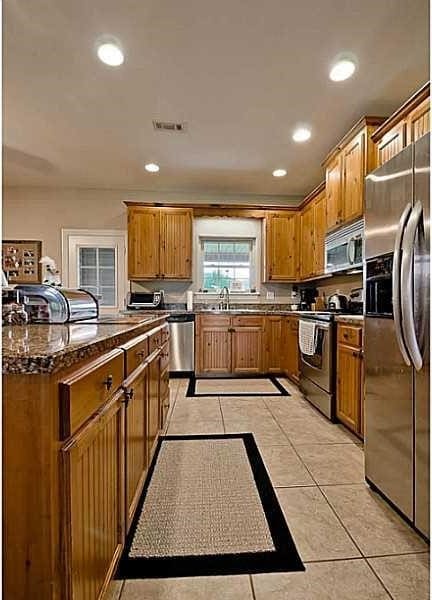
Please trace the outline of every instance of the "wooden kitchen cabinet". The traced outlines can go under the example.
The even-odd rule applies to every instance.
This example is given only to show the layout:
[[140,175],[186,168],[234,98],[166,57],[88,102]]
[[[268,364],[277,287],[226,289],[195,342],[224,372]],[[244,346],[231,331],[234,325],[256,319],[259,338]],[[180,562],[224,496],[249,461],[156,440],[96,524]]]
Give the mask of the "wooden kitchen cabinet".
[[198,374],[216,375],[221,374],[255,374],[262,373],[264,368],[263,359],[263,318],[259,316],[241,316],[231,317],[227,315],[199,315],[197,322],[196,345],[197,349],[196,358],[196,370]]
[[298,335],[298,317],[292,316],[284,318],[283,334],[284,338],[283,340],[284,372],[290,379],[296,383],[299,383],[299,358]]
[[324,273],[325,265],[325,246],[326,224],[326,196],[324,184],[323,183],[323,188],[313,202],[314,204],[314,275],[320,275]]
[[190,280],[192,276],[192,208],[171,208],[167,207],[153,208],[128,203],[128,279],[133,280],[146,280],[157,279]]
[[365,171],[365,132],[363,131],[349,143],[343,151],[343,185],[342,189],[343,207],[343,217],[344,221],[351,221],[357,218],[361,218],[364,211],[364,192],[363,194]]
[[333,230],[362,216],[364,211],[364,177],[377,166],[377,151],[372,139],[373,132],[384,122],[384,118],[367,116],[358,121],[327,156],[323,163],[326,170],[326,217],[327,231]]
[[412,143],[430,131],[430,84],[428,82],[417,91],[383,123],[372,135],[372,140],[376,144],[377,158],[377,167],[384,164],[408,145]]
[[362,436],[363,428],[362,417],[363,411],[362,407],[363,403],[363,365],[362,340],[362,327],[338,324],[337,363],[336,415],[339,420],[356,434]]
[[62,483],[63,499],[62,526],[65,532],[63,579],[63,591],[61,597],[65,599],[96,600],[107,586],[121,552],[124,539],[124,415],[123,392],[117,392],[101,412],[96,414],[79,432],[70,439],[62,449],[63,478]]
[[269,373],[280,373],[283,369],[283,317],[277,315],[265,317],[265,360],[266,366],[264,370]]
[[328,165],[326,169],[326,222],[327,230],[335,229],[342,221],[343,210],[342,205],[342,156],[338,153]]
[[268,211],[265,215],[263,226],[263,281],[294,281],[298,279],[299,271],[299,216],[297,212],[293,211]]
[[301,279],[312,277],[314,273],[314,207],[313,203],[309,203],[302,211],[300,219],[301,219],[301,252],[300,273]]

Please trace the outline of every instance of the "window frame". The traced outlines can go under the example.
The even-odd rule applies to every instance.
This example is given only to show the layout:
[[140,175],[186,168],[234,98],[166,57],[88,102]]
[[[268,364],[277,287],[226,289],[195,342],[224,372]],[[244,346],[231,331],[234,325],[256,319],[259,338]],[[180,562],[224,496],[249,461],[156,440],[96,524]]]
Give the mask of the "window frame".
[[199,292],[207,295],[220,293],[219,291],[207,289],[203,287],[204,279],[204,242],[229,243],[250,243],[250,288],[247,290],[230,290],[230,294],[238,294],[243,296],[248,295],[256,295],[258,292],[258,275],[257,271],[258,267],[257,253],[258,249],[258,242],[257,237],[251,236],[232,236],[210,235],[198,235],[198,272],[199,280],[197,283],[197,288]]

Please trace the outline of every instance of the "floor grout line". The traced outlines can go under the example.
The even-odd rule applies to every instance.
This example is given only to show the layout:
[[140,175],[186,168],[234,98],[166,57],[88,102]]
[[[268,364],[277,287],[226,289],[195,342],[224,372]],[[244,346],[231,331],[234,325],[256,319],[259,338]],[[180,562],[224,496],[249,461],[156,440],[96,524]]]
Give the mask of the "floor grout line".
[[249,579],[252,595],[253,600],[256,600],[256,595],[254,587],[252,575],[250,573],[249,575]]
[[381,584],[391,599],[394,600],[394,598],[393,596],[387,588],[383,581],[379,576],[375,570],[370,563],[368,559],[368,558],[365,557],[365,561],[367,565],[371,571],[375,576]]

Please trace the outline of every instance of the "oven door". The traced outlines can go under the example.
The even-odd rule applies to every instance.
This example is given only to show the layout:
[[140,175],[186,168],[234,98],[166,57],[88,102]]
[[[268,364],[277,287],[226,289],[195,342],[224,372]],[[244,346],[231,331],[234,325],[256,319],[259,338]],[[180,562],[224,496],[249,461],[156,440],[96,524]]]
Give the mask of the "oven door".
[[325,391],[329,393],[333,392],[332,385],[332,324],[319,322],[317,325],[317,342],[315,354],[311,356],[300,353],[300,369],[302,377],[309,379]]

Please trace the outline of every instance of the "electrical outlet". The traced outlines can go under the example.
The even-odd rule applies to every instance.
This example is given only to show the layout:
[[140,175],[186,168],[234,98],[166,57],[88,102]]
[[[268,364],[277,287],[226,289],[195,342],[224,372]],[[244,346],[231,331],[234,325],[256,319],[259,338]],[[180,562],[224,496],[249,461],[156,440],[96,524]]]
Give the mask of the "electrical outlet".
[[269,300],[274,300],[275,298],[275,292],[273,291],[267,291],[266,294],[266,299]]

